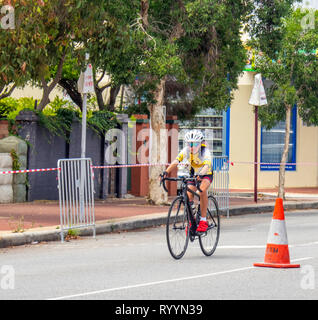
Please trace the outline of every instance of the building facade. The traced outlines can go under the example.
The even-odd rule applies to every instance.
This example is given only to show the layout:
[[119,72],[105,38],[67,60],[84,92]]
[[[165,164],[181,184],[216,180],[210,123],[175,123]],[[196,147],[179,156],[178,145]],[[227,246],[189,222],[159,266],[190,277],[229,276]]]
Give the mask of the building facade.
[[[255,120],[254,107],[248,103],[253,89],[255,72],[245,71],[239,80],[238,88],[234,93],[234,99],[229,109],[220,115],[211,109],[196,116],[196,127],[205,133],[207,142],[214,157],[221,156],[227,156],[231,164],[229,170],[230,182],[229,189],[254,189],[254,170]],[[288,162],[293,164],[286,167],[286,178],[285,187],[318,187],[318,127],[307,127],[297,114],[297,107],[294,107],[292,114],[290,145]],[[280,123],[270,131],[265,130],[258,121],[258,145],[257,160],[263,164],[258,165],[258,188],[276,188],[278,184],[278,174],[281,152],[283,147],[285,126],[284,122]],[[27,96],[40,99],[41,93],[40,89],[26,88],[22,90],[15,90],[12,96],[17,98]],[[190,127],[191,123],[179,122],[179,151],[183,146],[183,138],[185,133]],[[51,94],[51,100],[56,95],[64,96],[60,90],[56,89]],[[267,108],[263,106],[258,108]]]
[[[255,118],[254,107],[248,103],[253,89],[255,72],[245,71],[239,80],[238,88],[234,93],[234,99],[229,109],[221,115],[217,115],[210,110],[197,116],[198,123],[195,127],[203,131],[208,129],[213,131],[213,144],[209,144],[214,156],[227,156],[231,164],[229,170],[230,182],[229,189],[253,189],[254,187],[255,134]],[[290,143],[288,160],[290,164],[286,166],[286,176],[285,187],[318,187],[318,127],[309,127],[305,125],[297,113],[297,105],[292,110]],[[284,144],[285,128],[285,122],[281,122],[270,130],[266,130],[258,120],[257,146],[258,144],[257,157],[258,164],[257,177],[258,188],[276,188],[278,184],[278,177],[279,165]],[[188,127],[181,123],[180,129]],[[182,133],[178,138],[182,140]],[[181,142],[178,147],[181,148]]]

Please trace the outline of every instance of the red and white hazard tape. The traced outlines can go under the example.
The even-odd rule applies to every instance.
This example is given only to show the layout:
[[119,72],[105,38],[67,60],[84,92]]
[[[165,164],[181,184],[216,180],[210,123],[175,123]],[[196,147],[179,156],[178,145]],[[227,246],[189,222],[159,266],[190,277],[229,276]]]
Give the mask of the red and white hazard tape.
[[18,170],[4,171],[0,171],[0,174],[6,174],[23,173],[39,172],[54,171],[59,170],[59,168],[47,168],[43,169],[34,169]]
[[[254,164],[260,165],[264,165],[279,166],[282,164],[280,163],[273,163],[261,162],[257,162],[239,161],[229,161],[230,165],[234,166],[234,164],[249,164],[256,165]],[[298,162],[296,163],[285,163],[285,166],[292,165],[294,166],[301,165],[318,166],[318,163],[312,162]]]
[[168,163],[166,164],[137,164],[119,165],[114,165],[96,166],[91,166],[95,169],[112,168],[120,168],[137,167],[142,167],[159,166],[169,166],[170,164]]
[[[140,167],[159,166],[168,166],[171,164],[131,164],[129,165],[116,165],[96,166],[91,166],[92,169],[117,168],[136,167]],[[52,171],[56,171],[61,169],[59,168],[46,168],[44,169],[34,169],[16,170],[4,171],[0,171],[0,174],[7,174],[26,173],[41,172]]]
[[[170,162],[165,164],[138,164],[116,165],[95,166],[91,166],[93,170],[94,169],[99,169],[120,168],[129,168],[140,167],[161,166],[170,166]],[[16,170],[4,171],[0,171],[0,174],[8,174],[27,173],[40,172],[57,171],[61,169],[59,168],[46,168],[42,169],[36,169]],[[281,164],[279,163],[271,163],[259,162],[237,161],[227,161],[232,167],[236,164],[240,164],[265,165],[278,166]],[[301,165],[318,166],[318,163],[312,162],[299,162],[297,163],[287,163],[285,164],[286,166],[291,165]],[[181,163],[178,165],[187,165]]]

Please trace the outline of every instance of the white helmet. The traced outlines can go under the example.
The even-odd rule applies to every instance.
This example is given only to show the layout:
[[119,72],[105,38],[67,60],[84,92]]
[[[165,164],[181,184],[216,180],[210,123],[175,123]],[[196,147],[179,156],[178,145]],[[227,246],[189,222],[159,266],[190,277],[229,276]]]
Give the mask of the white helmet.
[[190,142],[202,142],[204,138],[202,132],[198,130],[192,130],[188,132],[187,132],[185,136],[185,142],[189,143]]

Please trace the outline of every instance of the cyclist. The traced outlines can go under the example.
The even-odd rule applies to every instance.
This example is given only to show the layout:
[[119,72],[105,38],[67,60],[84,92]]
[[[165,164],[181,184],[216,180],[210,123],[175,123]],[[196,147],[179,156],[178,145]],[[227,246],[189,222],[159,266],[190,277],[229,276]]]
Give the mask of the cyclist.
[[[213,179],[213,171],[211,159],[211,154],[204,141],[204,137],[201,131],[197,130],[190,130],[185,136],[185,141],[187,144],[180,152],[177,157],[163,173],[163,177],[167,177],[170,172],[175,169],[180,162],[186,159],[190,165],[190,176],[195,176],[200,175],[196,179],[201,182],[200,187],[201,190],[200,197],[201,219],[197,228],[196,232],[206,232],[208,225],[206,220],[206,216],[208,203],[208,190]],[[196,187],[194,182],[189,182],[189,188],[194,191],[196,191]],[[189,191],[188,194],[190,205],[193,205],[193,195]]]

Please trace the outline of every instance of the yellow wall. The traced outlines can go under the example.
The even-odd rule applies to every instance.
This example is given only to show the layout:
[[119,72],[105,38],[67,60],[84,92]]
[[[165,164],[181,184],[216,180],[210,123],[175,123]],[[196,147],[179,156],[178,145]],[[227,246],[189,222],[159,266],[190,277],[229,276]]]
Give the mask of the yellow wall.
[[[254,139],[255,135],[253,106],[248,103],[253,87],[255,73],[249,72],[245,72],[241,78],[239,84],[239,88],[234,94],[234,100],[231,105],[230,134],[230,160],[234,162],[234,166],[230,166],[230,189],[254,189],[254,164],[244,164],[239,162],[254,162]],[[295,171],[286,171],[286,176],[285,187],[318,187],[318,127],[308,127],[304,126],[302,121],[298,116],[297,123],[297,132],[296,161],[298,164]],[[258,168],[258,188],[276,188],[278,185],[278,171],[261,171]],[[260,143],[261,129],[259,121],[258,126],[258,161],[260,161]],[[310,162],[317,165],[301,164]]]
[[[18,88],[14,90],[11,96],[14,98],[29,97],[33,97],[33,98],[38,100],[38,104],[39,103],[42,97],[42,89],[36,87],[26,86],[23,88]],[[67,99],[65,95],[63,93],[63,89],[61,86],[57,85],[52,91],[49,96],[51,103],[55,98],[57,96],[61,97],[59,98]],[[105,102],[109,101],[110,95],[110,88],[106,88],[103,92],[102,96]],[[110,80],[109,76],[105,75],[104,77],[99,84],[100,88],[101,87],[109,82]],[[122,88],[121,89],[116,100],[116,105],[119,105],[120,103]],[[65,93],[66,95],[66,90]]]
[[[18,88],[14,90],[11,96],[14,98],[30,97],[31,98],[37,99],[39,104],[42,97],[42,89],[41,89],[34,87],[27,86],[23,88]],[[62,89],[58,87],[54,88],[56,89],[53,89],[49,96],[51,102],[52,102],[57,95],[62,98],[63,96]]]

